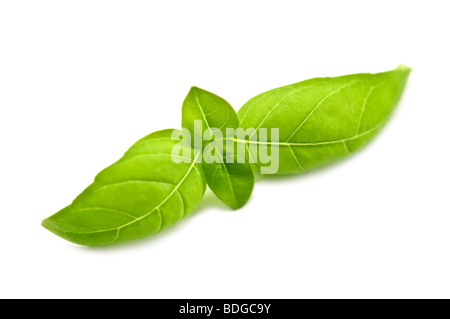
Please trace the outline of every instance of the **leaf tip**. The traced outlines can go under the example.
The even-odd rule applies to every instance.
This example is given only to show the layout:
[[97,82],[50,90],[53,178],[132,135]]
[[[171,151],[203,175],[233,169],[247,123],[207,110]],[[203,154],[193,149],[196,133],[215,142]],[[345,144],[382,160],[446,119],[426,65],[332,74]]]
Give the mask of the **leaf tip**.
[[204,91],[204,90],[196,86],[191,86],[190,91],[189,89],[189,93]]
[[412,70],[412,68],[406,65],[400,64],[399,66],[398,64],[397,70],[407,74],[408,76],[409,74]]
[[41,225],[43,227],[49,231],[54,233],[55,227],[53,226],[55,226],[53,222],[49,220],[51,216],[47,218],[42,220]]
[[253,188],[253,186],[250,190],[249,194],[247,194],[247,196],[240,198],[234,198],[234,200],[230,201],[224,201],[223,199],[223,202],[233,210],[235,210],[235,211],[240,209],[244,206],[246,205],[249,200],[250,199]]
[[241,209],[247,202],[248,201],[243,201],[245,202],[240,202],[235,204],[232,206],[230,206],[232,209],[236,211],[237,210]]
[[41,223],[41,226],[45,228],[47,228],[47,218],[45,219],[43,219]]

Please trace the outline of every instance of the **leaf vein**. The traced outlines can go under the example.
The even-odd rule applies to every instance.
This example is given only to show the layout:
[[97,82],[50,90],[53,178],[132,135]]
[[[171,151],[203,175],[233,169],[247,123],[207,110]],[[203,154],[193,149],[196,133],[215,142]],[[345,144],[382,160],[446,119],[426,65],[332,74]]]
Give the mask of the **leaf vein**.
[[330,97],[343,89],[355,83],[357,81],[354,81],[342,86],[335,90],[330,93],[321,100],[304,119],[285,142],[289,142],[290,140],[298,131],[308,120],[313,113],[318,109],[320,105]]
[[300,163],[298,159],[291,146],[290,145],[288,146],[297,164],[303,173],[305,170],[301,164]]
[[88,207],[76,208],[72,211],[83,211],[88,210],[99,209],[112,212],[126,216],[132,219],[136,218],[136,216],[130,214],[124,211],[100,206],[96,206],[94,207]]
[[[65,230],[62,231],[69,233],[84,234],[91,234],[111,231],[116,230],[117,232],[116,237],[111,241],[106,244],[108,244],[114,241],[118,238],[120,230],[141,220],[151,215],[154,211],[159,209],[165,203],[166,203],[173,194],[177,193],[181,196],[178,190],[178,188],[182,185],[184,181],[190,173],[195,164],[195,163],[199,155],[198,153],[194,161],[181,180],[177,184],[165,183],[176,187],[155,207],[152,210],[137,218],[116,228],[107,229],[94,231],[84,232],[77,232]],[[134,180],[130,182],[152,182],[150,181],[142,181]],[[114,183],[109,185],[115,185]],[[115,184],[120,184],[119,182]],[[163,183],[165,182],[160,182]]]
[[282,102],[288,98],[295,93],[304,89],[310,88],[312,86],[305,86],[307,87],[303,87],[296,89],[293,90],[293,91],[286,95],[277,102],[271,109],[267,114],[261,121],[253,132],[251,136],[248,138],[251,138],[258,130],[261,126],[272,113],[272,112],[280,106]]
[[370,88],[368,93],[364,100],[361,111],[357,127],[357,129],[356,133],[359,134],[360,132],[360,128],[364,112],[365,112],[367,102],[374,89],[375,89],[380,86],[384,84],[386,82],[383,82],[377,85],[373,86]]
[[269,141],[265,142],[256,141],[252,141],[237,139],[233,139],[234,141],[239,143],[254,144],[272,145],[287,146],[309,146],[326,145],[340,143],[356,139],[371,133],[379,129],[384,125],[386,121],[383,121],[383,122],[364,132],[350,137],[338,140],[318,142],[308,143],[285,142],[273,142]]

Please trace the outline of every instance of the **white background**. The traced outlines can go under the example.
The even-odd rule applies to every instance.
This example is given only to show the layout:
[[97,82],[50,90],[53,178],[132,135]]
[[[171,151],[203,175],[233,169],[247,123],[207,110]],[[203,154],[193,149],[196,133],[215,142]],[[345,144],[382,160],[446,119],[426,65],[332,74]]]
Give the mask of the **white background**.
[[[1,143],[0,188],[0,298],[415,298],[450,297],[450,238],[449,169],[450,105],[448,97],[450,84],[448,1],[181,1],[1,1],[0,6],[0,133]],[[93,179],[98,172],[119,158],[136,140],[156,130],[181,127],[181,104],[192,84],[223,96],[237,109],[257,93],[312,77],[386,71],[402,63],[413,68],[406,92],[391,121],[369,147],[344,162],[300,176],[258,181],[248,204],[239,211],[230,211],[209,193],[192,216],[160,234],[140,241],[106,248],[85,248],[69,243],[40,227],[41,220],[69,204]]]

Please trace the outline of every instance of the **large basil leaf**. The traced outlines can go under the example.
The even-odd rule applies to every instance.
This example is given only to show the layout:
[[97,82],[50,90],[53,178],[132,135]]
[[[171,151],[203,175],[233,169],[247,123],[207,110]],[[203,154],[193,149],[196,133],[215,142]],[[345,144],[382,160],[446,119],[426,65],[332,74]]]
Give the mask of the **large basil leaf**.
[[[183,104],[182,113],[182,127],[188,129],[194,138],[193,143],[196,138],[202,141],[197,144],[202,146],[203,158],[202,163],[208,185],[215,195],[223,202],[232,208],[236,209],[242,207],[249,199],[253,190],[254,180],[253,170],[248,162],[238,163],[237,156],[227,156],[227,147],[225,139],[210,141],[209,138],[216,135],[219,130],[222,137],[226,137],[226,129],[230,128],[234,129],[238,127],[239,123],[237,115],[235,111],[229,103],[220,97],[214,94],[196,87],[193,87],[188,94]],[[201,121],[203,127],[199,132],[195,132],[194,127],[194,121]],[[213,152],[209,152],[209,145]]]
[[[257,132],[262,128],[279,128],[279,141],[266,143],[241,140],[240,143],[255,143],[266,152],[271,151],[273,146],[278,146],[279,154],[279,165],[278,174],[288,174],[299,173],[312,169],[343,157],[358,150],[369,142],[381,129],[388,119],[400,98],[410,72],[410,68],[401,66],[393,71],[375,74],[359,74],[330,78],[316,78],[271,90],[257,96],[248,101],[238,112],[241,127],[245,129],[250,128],[255,128]],[[264,165],[257,156],[256,166],[260,168]]]
[[176,160],[182,163],[175,163],[172,158],[172,150],[180,141],[171,138],[174,130],[162,130],[154,133],[140,140],[131,147],[121,159],[98,174],[93,183],[74,200],[72,204],[50,217],[44,220],[42,224],[45,228],[70,241],[78,244],[92,246],[105,245],[135,239],[156,233],[179,220],[190,213],[203,196],[206,186],[201,165],[197,163],[199,152],[195,152],[189,148],[184,148]]

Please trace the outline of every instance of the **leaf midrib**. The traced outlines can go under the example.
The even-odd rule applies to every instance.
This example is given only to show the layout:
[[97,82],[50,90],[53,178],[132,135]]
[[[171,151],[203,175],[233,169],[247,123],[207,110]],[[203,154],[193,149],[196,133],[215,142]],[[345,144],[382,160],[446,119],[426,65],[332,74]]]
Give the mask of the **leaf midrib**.
[[[166,184],[175,185],[174,189],[161,201],[161,203],[156,206],[150,211],[143,215],[138,217],[131,221],[118,227],[107,229],[99,230],[88,232],[78,232],[66,230],[61,229],[61,231],[68,233],[81,234],[91,234],[104,232],[115,231],[119,232],[120,230],[141,220],[149,216],[167,202],[174,193],[178,192],[179,187],[183,184],[184,181],[190,173],[195,165],[200,153],[197,153],[191,165],[183,177],[177,184],[165,183]],[[102,188],[114,185],[112,184],[99,187]],[[119,234],[118,233],[111,242],[117,239]],[[137,182],[138,180],[132,181],[125,181],[121,183],[130,182]],[[149,182],[162,183],[157,181],[146,181]],[[141,179],[140,182],[146,182]],[[182,198],[181,194],[180,195]]]
[[324,145],[335,144],[344,142],[356,139],[363,136],[367,135],[379,129],[384,125],[386,121],[384,121],[379,124],[368,130],[362,133],[357,134],[348,138],[338,140],[318,142],[305,143],[287,142],[276,142],[268,141],[264,142],[258,141],[251,141],[243,139],[232,138],[228,138],[225,140],[232,140],[239,143],[252,144],[270,145],[291,146],[309,146]]
[[[205,123],[210,133],[212,137],[213,133],[207,119],[200,102],[198,97],[198,93],[196,91],[195,94],[195,98],[199,109],[201,113]],[[235,203],[237,206],[237,199],[233,188],[233,184],[232,184],[230,175],[226,166],[224,162],[222,160],[222,165],[225,171],[230,189],[231,194],[233,197]],[[220,129],[225,125],[229,117],[229,113],[227,119],[223,124]]]

